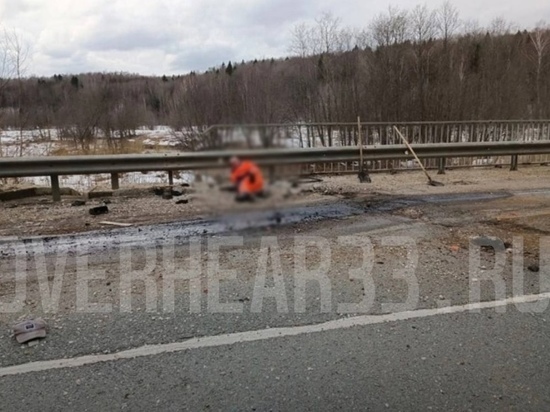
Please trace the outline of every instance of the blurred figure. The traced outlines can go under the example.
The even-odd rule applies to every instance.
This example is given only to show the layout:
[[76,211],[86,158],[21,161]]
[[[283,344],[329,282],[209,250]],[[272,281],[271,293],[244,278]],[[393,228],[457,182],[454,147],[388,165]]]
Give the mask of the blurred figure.
[[242,160],[236,157],[232,157],[230,160],[231,170],[231,181],[235,186],[237,192],[236,201],[253,201],[256,196],[264,196],[264,180],[260,169],[254,162]]

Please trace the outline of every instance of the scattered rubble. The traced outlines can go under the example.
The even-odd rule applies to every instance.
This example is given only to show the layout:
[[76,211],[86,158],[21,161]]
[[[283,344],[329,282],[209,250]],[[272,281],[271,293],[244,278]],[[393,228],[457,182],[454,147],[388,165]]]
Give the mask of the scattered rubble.
[[100,206],[94,207],[89,210],[89,212],[90,214],[95,216],[105,214],[109,212],[109,210],[107,206],[106,205],[102,205]]
[[[50,195],[34,199],[5,201],[0,204],[3,211],[0,217],[0,236],[22,235],[48,235],[79,232],[100,229],[99,219],[92,220],[77,207],[71,207],[71,201],[84,199],[90,207],[108,203],[109,198],[117,206],[111,210],[109,205],[110,220],[117,222],[131,222],[135,226],[165,222],[235,211],[276,208],[284,205],[331,201],[340,198],[354,198],[346,193],[356,193],[358,199],[366,204],[377,205],[377,198],[384,202],[385,197],[429,194],[434,196],[449,193],[527,190],[546,188],[550,170],[537,167],[524,167],[518,175],[497,169],[475,170],[449,170],[443,178],[449,183],[444,189],[426,188],[424,175],[416,172],[403,173],[393,176],[386,174],[371,174],[373,183],[368,185],[360,184],[355,176],[324,176],[322,180],[308,177],[297,180],[278,180],[269,185],[272,196],[252,204],[234,202],[234,193],[223,190],[223,185],[210,190],[207,180],[195,181],[192,185],[179,183],[173,186],[161,183],[126,187],[111,191],[106,180],[105,187],[98,187],[91,191],[89,196],[81,194],[70,198],[62,195],[62,202],[52,202]],[[538,230],[544,226],[543,206],[547,204],[547,198],[530,197],[531,208],[537,206],[537,216],[521,222],[523,230],[529,225]],[[520,218],[522,206],[518,206],[511,197],[497,218],[504,216],[507,224]],[[177,198],[167,202],[161,198],[166,189],[183,192],[181,199],[189,199],[188,206],[182,207],[186,201],[176,204]],[[469,236],[449,244],[459,244],[461,249],[468,249]],[[525,243],[525,251],[534,250],[538,245],[538,237],[533,245]],[[475,183],[469,186],[449,184],[460,180]],[[14,188],[5,186],[0,188],[1,193]],[[335,194],[331,200],[326,198],[326,194]],[[486,234],[475,231],[471,236]],[[507,235],[500,235],[502,239],[509,240]],[[94,206],[90,198],[98,199]],[[502,225],[502,221],[496,219],[495,224]],[[511,249],[511,244],[505,244],[506,249]],[[377,209],[371,206],[370,212]],[[46,207],[49,213],[43,213]],[[509,227],[513,230],[522,228]]]
[[532,272],[539,272],[540,270],[540,269],[539,265],[533,264],[528,266],[528,270]]
[[396,214],[412,219],[419,219],[423,217],[423,213],[421,210],[414,208],[406,208],[404,209],[398,210]]

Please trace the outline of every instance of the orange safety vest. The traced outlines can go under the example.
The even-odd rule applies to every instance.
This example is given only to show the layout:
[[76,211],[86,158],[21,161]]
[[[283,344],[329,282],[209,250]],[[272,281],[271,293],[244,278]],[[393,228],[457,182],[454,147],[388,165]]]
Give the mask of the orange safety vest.
[[250,161],[243,161],[240,165],[233,169],[231,173],[231,180],[237,187],[239,193],[242,194],[257,193],[262,191],[264,186],[264,180],[261,171],[257,165]]

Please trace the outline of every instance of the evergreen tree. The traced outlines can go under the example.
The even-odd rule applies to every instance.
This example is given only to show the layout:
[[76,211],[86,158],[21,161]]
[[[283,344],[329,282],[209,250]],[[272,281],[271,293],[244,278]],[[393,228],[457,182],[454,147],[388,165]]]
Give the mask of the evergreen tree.
[[230,61],[227,66],[226,71],[225,69],[226,75],[227,73],[230,77],[233,73],[234,69],[232,64],[231,61]]
[[71,81],[71,86],[72,86],[76,89],[78,89],[80,87],[80,83],[78,77],[76,76],[72,76]]

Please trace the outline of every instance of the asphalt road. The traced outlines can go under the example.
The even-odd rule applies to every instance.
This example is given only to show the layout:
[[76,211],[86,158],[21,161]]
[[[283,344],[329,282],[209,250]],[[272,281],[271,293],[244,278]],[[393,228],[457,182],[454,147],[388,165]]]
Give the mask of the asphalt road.
[[540,314],[524,314],[509,306],[505,315],[492,309],[476,313],[452,314],[287,337],[122,360],[71,368],[0,377],[0,408],[4,411],[78,410],[83,411],[184,411],[272,411],[302,410],[315,411],[349,410],[396,411],[484,411],[495,410],[546,411],[550,402],[550,359],[548,355],[550,336],[550,310]]
[[[495,256],[487,250],[480,251],[480,270],[471,271],[470,252],[458,243],[469,234],[499,235],[499,226],[486,220],[496,212],[536,211],[540,203],[529,209],[526,194],[518,194],[516,204],[506,196],[461,196],[445,202],[426,199],[398,203],[398,207],[416,207],[412,212],[394,213],[392,207],[372,208],[336,218],[242,231],[244,244],[219,254],[220,266],[236,269],[235,277],[219,289],[224,302],[243,305],[241,313],[211,313],[206,309],[213,289],[208,279],[201,278],[199,313],[190,313],[190,285],[176,290],[175,311],[162,312],[162,300],[148,313],[143,286],[134,286],[133,311],[120,312],[121,277],[127,268],[121,266],[113,247],[92,249],[87,273],[104,272],[105,277],[89,289],[94,301],[111,302],[116,309],[107,313],[78,313],[74,305],[78,264],[70,259],[64,268],[60,310],[54,314],[42,313],[36,280],[28,270],[35,289],[28,294],[24,311],[1,318],[5,332],[14,320],[32,314],[45,316],[50,326],[48,337],[36,346],[19,345],[6,332],[0,338],[0,411],[89,411],[276,410],[397,410],[488,411],[496,410],[547,411],[550,404],[550,359],[547,354],[550,340],[550,272],[541,265],[540,274],[525,270],[520,294],[509,254],[501,273],[501,294],[485,276],[495,264]],[[296,311],[292,293],[296,290],[295,242],[297,234],[327,239],[332,255],[326,274],[331,289],[330,310],[324,312],[320,286],[307,289],[304,312]],[[277,238],[280,255],[279,279],[291,310],[281,311],[270,297],[259,314],[252,310],[263,235]],[[411,268],[406,252],[385,249],[378,244],[389,237],[414,239],[419,261],[413,266],[418,295],[413,307],[388,309],[384,304],[403,302],[411,290],[395,270]],[[350,277],[350,271],[361,266],[361,250],[347,246],[338,248],[336,237],[347,235],[371,240],[377,245],[372,260],[372,285]],[[344,313],[337,309],[340,302],[359,302],[370,288],[377,290],[367,313]],[[530,295],[541,310],[520,312],[508,298]],[[152,244],[141,248],[133,263],[142,267],[149,252],[163,249]],[[161,285],[166,268],[155,264],[150,274]],[[479,302],[470,307],[472,285],[481,281]],[[5,299],[11,287],[5,276],[0,281],[0,296]],[[323,258],[323,253],[312,252],[307,255],[314,268]],[[14,268],[13,258],[2,259],[4,275]],[[175,260],[176,268],[188,264],[189,256],[184,254]],[[47,257],[47,270],[50,274],[56,258]],[[536,256],[528,252],[524,264],[532,264]],[[498,305],[475,312],[468,309],[481,308],[485,303]],[[534,235],[529,232],[509,232],[509,236]],[[201,255],[206,266],[211,255],[206,251]],[[534,233],[544,235],[540,225]]]

